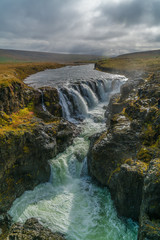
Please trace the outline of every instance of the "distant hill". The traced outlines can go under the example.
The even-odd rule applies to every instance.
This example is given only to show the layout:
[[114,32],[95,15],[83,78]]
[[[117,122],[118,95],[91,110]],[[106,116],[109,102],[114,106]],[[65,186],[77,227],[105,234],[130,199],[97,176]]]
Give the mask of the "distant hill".
[[71,54],[66,54],[50,53],[42,52],[28,51],[14,50],[0,49],[0,63],[15,62],[51,62],[66,63],[81,62],[85,62],[92,61],[94,62],[101,59],[103,57],[93,55],[89,55]]
[[159,57],[160,55],[160,50],[152,50],[150,51],[136,52],[124,54],[123,55],[119,55],[118,58],[127,58],[125,57],[129,58],[127,57],[132,58],[146,58]]

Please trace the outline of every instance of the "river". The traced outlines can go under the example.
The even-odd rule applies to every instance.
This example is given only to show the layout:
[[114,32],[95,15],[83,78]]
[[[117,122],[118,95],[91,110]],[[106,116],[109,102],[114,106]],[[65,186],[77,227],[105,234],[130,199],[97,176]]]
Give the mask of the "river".
[[15,200],[9,212],[15,222],[22,222],[31,217],[37,218],[43,225],[48,227],[53,231],[64,233],[68,240],[137,240],[138,225],[129,219],[122,219],[118,218],[114,205],[109,192],[107,188],[99,186],[88,174],[87,165],[87,154],[89,146],[89,137],[95,133],[105,130],[104,112],[110,98],[113,94],[120,91],[120,86],[127,80],[124,76],[114,75],[97,71],[93,69],[93,64],[87,65],[68,67],[52,70],[48,70],[33,75],[25,80],[27,84],[35,88],[46,86],[56,87],[58,89],[64,117],[73,122],[82,129],[81,135],[74,139],[73,144],[62,153],[50,160],[51,168],[52,169],[50,179],[47,183],[38,185],[33,191],[27,191],[19,198]]

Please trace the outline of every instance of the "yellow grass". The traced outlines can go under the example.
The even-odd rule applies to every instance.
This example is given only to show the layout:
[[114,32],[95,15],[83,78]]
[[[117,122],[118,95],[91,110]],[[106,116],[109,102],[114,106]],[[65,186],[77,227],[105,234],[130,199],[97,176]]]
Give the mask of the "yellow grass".
[[14,82],[22,83],[22,79],[23,80],[28,76],[37,72],[42,71],[46,69],[53,69],[58,68],[64,66],[64,65],[56,63],[14,63],[10,64],[0,64],[0,87],[5,86],[9,86]]
[[12,131],[13,132],[18,131],[22,132],[22,130],[25,131],[29,126],[29,128],[33,127],[34,123],[34,122],[31,121],[34,115],[32,111],[31,113],[28,109],[29,108],[26,108],[22,109],[16,113],[9,115],[5,114],[7,113],[1,112],[0,121],[0,134],[2,134],[3,136],[4,133]]
[[105,68],[110,70],[114,70],[127,72],[136,71],[142,71],[146,72],[151,73],[151,72],[160,71],[160,56],[149,55],[145,56],[141,55],[142,54],[132,55],[132,54],[129,56],[120,56],[115,58],[111,58],[101,61],[98,62],[98,64],[97,68],[102,67],[100,68]]

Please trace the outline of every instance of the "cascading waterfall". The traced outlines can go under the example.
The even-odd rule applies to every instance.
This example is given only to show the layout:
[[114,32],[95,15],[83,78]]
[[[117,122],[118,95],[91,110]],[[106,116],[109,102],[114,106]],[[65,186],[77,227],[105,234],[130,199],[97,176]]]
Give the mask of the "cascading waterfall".
[[39,91],[41,94],[41,102],[43,111],[47,111],[46,107],[44,103],[44,95],[43,91],[39,89]]
[[62,109],[63,117],[69,120],[70,118],[70,113],[68,105],[66,96],[63,94],[61,90],[57,91],[59,92],[60,103],[62,107]]
[[[73,144],[62,153],[57,156],[50,161],[52,170],[52,174],[48,183],[38,185],[33,191],[26,191],[20,198],[16,199],[12,207],[9,212],[15,221],[24,222],[27,218],[34,217],[38,218],[43,225],[48,227],[53,231],[63,232],[69,240],[136,240],[137,236],[137,225],[130,220],[123,221],[118,218],[109,192],[107,188],[102,188],[96,184],[88,174],[87,167],[87,160],[86,156],[89,148],[89,137],[93,134],[105,130],[104,114],[104,110],[103,106],[107,104],[104,100],[114,92],[119,91],[120,85],[127,80],[123,77],[111,75],[112,80],[100,76],[100,81],[98,85],[97,74],[95,70],[96,79],[93,79],[94,74],[90,70],[90,79],[86,82],[81,80],[77,83],[72,83],[68,85],[58,86],[59,90],[60,101],[63,111],[63,116],[69,120],[73,120],[83,115],[83,122],[76,122],[81,126],[82,130],[81,135],[74,139]],[[75,72],[83,75],[82,68],[86,74],[87,66],[80,67],[74,67],[82,70]],[[95,121],[98,117],[99,121]],[[105,97],[99,96],[101,94]]]
[[82,84],[80,85],[81,89],[82,92],[84,97],[85,97],[88,104],[88,107],[91,108],[95,107],[98,103],[98,100],[96,96],[90,87],[86,84]]
[[107,79],[100,80],[96,79],[95,81],[89,81],[83,82],[85,81],[80,81],[74,84],[68,86],[62,87],[59,88],[59,92],[60,102],[62,107],[63,113],[63,115],[66,119],[74,122],[74,118],[85,118],[91,109],[92,109],[99,104],[98,103],[106,101],[109,97],[110,93],[115,92],[120,89],[121,81],[116,79],[111,82],[110,80],[105,80]]
[[75,90],[72,88],[71,87],[70,92],[73,98],[73,102],[75,106],[76,114],[77,115],[83,115],[83,116],[87,115],[88,111],[88,108],[86,103],[84,99],[79,92]]

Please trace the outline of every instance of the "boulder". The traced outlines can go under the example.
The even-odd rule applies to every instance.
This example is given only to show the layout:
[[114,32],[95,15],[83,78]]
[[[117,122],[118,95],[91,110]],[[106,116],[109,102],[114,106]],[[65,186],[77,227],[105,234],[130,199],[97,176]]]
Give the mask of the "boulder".
[[140,209],[142,198],[143,183],[144,179],[147,169],[147,164],[144,163],[140,161],[134,161],[131,159],[127,159],[129,160],[126,160],[124,164],[123,164],[115,170],[113,172],[110,177],[108,185],[111,192],[111,195],[113,199],[119,215],[134,219],[134,220],[138,221],[140,212]]
[[160,159],[153,159],[150,163],[148,171],[144,180],[143,194],[142,198],[142,202],[140,216],[140,225],[139,229],[138,240],[160,240]]
[[64,240],[66,239],[64,235],[59,233],[54,233],[49,229],[43,226],[39,223],[37,219],[34,218],[30,218],[32,219],[28,219],[24,224],[19,223],[15,223],[11,228],[6,239],[7,240]]

